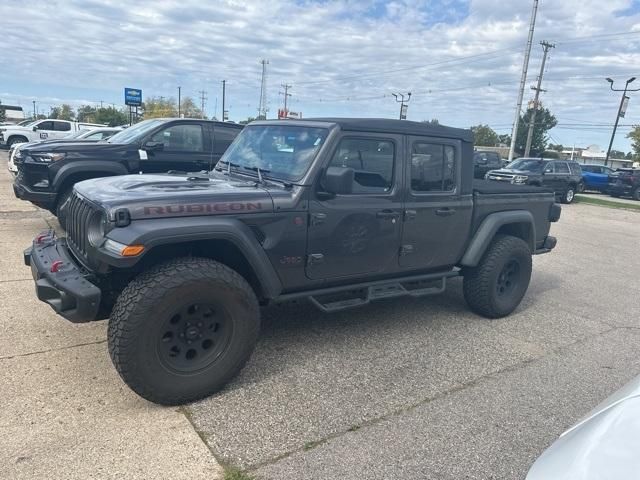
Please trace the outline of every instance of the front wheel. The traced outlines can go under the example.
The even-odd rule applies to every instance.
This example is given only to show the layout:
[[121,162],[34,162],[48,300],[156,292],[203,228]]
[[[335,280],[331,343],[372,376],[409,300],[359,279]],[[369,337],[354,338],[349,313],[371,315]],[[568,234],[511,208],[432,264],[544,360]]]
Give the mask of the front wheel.
[[7,147],[10,149],[14,144],[23,143],[27,143],[28,139],[25,137],[18,137],[14,136],[9,139],[7,143]]
[[510,314],[518,306],[527,290],[530,280],[532,268],[531,252],[526,242],[519,238],[511,236],[499,235],[493,241],[476,267],[465,269],[464,274],[463,290],[465,299],[472,311],[488,318],[499,318]]
[[159,265],[135,278],[119,296],[109,321],[108,334],[109,353],[116,369],[127,385],[141,397],[158,404],[177,405],[197,400],[215,393],[240,371],[250,356],[258,337],[260,323],[258,301],[251,287],[241,275],[221,263],[201,258],[179,258]]

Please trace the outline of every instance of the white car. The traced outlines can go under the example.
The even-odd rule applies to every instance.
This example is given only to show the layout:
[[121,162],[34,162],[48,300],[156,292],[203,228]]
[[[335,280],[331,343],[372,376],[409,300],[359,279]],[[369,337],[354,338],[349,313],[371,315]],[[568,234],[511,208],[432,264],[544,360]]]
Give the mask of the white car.
[[48,140],[39,142],[35,142],[13,143],[9,149],[9,155],[8,168],[10,172],[17,174],[18,170],[16,164],[16,159],[20,159],[20,152],[22,148],[40,143],[56,143],[72,141],[96,141],[105,140],[124,129],[120,127],[100,127],[98,128],[94,128],[82,130],[66,136],[61,139]]
[[15,143],[22,143],[55,139],[60,139],[72,133],[76,133],[83,130],[100,127],[107,127],[105,125],[54,119],[45,119],[35,121],[24,126],[13,125],[0,127],[0,146],[10,146]]

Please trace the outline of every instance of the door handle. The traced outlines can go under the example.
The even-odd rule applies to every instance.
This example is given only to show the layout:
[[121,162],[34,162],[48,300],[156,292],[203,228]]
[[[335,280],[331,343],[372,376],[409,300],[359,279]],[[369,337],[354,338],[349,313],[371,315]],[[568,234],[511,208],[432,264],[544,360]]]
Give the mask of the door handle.
[[384,210],[376,213],[376,217],[379,218],[398,218],[400,215],[400,213],[395,211],[388,210]]
[[457,210],[446,207],[448,208],[442,208],[438,209],[435,211],[436,215],[441,216],[449,216],[455,214],[456,211]]

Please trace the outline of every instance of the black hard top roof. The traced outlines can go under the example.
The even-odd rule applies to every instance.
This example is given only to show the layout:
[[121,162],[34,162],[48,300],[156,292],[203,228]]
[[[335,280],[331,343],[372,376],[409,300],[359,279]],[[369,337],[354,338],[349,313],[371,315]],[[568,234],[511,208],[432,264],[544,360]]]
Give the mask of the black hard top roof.
[[310,118],[297,120],[271,120],[255,122],[258,124],[272,124],[275,122],[289,122],[293,125],[300,125],[306,123],[322,124],[322,123],[338,125],[342,131],[357,131],[406,134],[460,139],[467,142],[473,142],[473,135],[471,130],[449,127],[441,125],[435,125],[428,123],[394,119],[374,118],[349,118],[324,117],[320,118]]
[[165,122],[176,121],[183,121],[187,122],[191,121],[196,122],[202,122],[214,124],[221,126],[235,127],[241,129],[246,125],[229,122],[223,122],[216,120],[202,119],[198,118],[182,117],[158,117],[156,118],[146,119],[149,120],[160,120]]

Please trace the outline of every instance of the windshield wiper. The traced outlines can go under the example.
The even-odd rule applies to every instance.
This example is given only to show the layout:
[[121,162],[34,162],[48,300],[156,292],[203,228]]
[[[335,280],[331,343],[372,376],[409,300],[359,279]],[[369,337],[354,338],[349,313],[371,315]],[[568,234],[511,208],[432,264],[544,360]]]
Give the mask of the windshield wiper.
[[243,166],[244,169],[257,172],[258,176],[258,182],[259,184],[263,184],[265,183],[263,178],[262,173],[270,173],[270,170],[263,170],[258,167],[251,167]]
[[229,175],[231,171],[231,167],[237,168],[241,166],[238,164],[227,161],[224,161],[220,160],[216,165],[216,166],[215,170],[222,171],[223,171],[223,169],[218,167],[219,164],[227,164],[227,168],[226,171],[227,175]]

